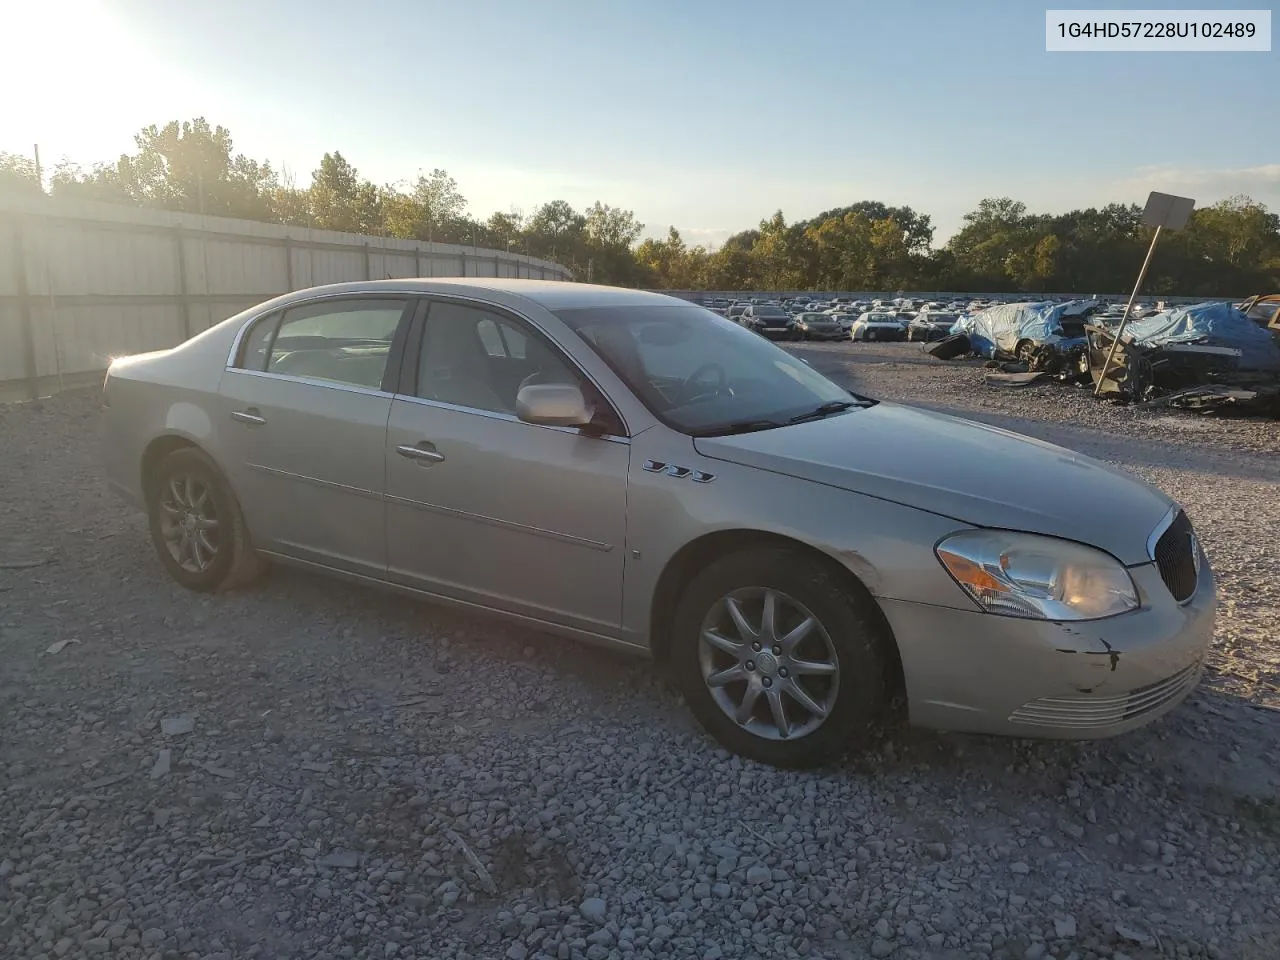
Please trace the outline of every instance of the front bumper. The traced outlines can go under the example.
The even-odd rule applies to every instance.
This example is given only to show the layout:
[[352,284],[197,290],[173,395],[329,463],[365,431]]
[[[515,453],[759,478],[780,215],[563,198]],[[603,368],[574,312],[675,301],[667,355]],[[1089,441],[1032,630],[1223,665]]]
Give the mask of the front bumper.
[[903,666],[911,723],[950,731],[1047,738],[1084,739],[1111,737],[1137,728],[1172,710],[1197,684],[1214,630],[1217,591],[1209,565],[1204,561],[1195,595],[1183,606],[1173,601],[1154,563],[1130,569],[1142,604],[1138,610],[1105,620],[1061,623],[1021,619],[892,600],[879,601],[897,638]]

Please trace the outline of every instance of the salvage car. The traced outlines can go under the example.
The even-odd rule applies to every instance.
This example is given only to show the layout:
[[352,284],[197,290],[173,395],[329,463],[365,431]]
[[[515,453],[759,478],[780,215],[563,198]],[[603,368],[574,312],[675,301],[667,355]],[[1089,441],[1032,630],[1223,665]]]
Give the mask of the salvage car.
[[1280,333],[1280,293],[1270,295],[1258,295],[1237,306],[1248,318],[1263,327]]
[[505,618],[513,623],[649,655],[677,682],[697,720],[725,747],[759,761],[789,768],[822,764],[862,742],[901,706],[913,723],[955,731],[1070,738],[1119,735],[1169,711],[1196,685],[1215,621],[1214,578],[1188,518],[1167,495],[1115,467],[1004,430],[851,393],[782,349],[699,306],[658,294],[575,283],[467,278],[358,282],[296,291],[237,314],[171,349],[113,360],[103,385],[103,460],[111,488],[145,511],[158,561],[176,582],[194,591],[219,591],[248,582],[271,560]]
[[779,306],[771,304],[751,304],[739,319],[739,323],[744,327],[768,339],[777,339],[798,340],[802,338],[801,332],[792,317]]
[[848,334],[848,328],[842,325],[838,319],[840,315],[810,312],[799,313],[795,318],[795,326],[801,340],[837,340],[846,339]]
[[857,341],[899,341],[905,338],[906,324],[893,313],[867,312],[860,315],[849,328],[849,339]]
[[933,309],[925,308],[910,320],[907,327],[907,340],[930,342],[941,339],[946,336],[959,318],[959,314],[954,312],[947,312],[937,308]]

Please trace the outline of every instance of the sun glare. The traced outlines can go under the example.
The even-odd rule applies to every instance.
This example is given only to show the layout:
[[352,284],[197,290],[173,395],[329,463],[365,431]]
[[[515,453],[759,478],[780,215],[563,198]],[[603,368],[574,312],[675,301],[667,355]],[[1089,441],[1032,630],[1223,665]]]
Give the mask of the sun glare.
[[35,5],[14,0],[0,0],[0,33],[6,40],[0,62],[0,82],[8,92],[0,106],[0,150],[29,153],[33,144],[40,144],[44,160],[51,164],[64,155],[78,162],[112,159],[112,153],[128,147],[130,134],[139,126],[139,116],[164,116],[163,106],[172,96],[172,86],[158,58],[122,17],[100,0],[58,0],[57,4]]

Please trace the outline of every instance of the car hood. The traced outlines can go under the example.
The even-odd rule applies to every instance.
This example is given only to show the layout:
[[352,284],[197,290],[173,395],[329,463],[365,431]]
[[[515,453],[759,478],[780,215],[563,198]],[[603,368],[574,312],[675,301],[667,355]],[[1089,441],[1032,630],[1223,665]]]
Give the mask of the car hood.
[[817,421],[733,436],[695,439],[696,450],[704,456],[817,482],[947,516],[975,526],[1018,530],[1065,538],[1098,546],[1128,565],[1150,562],[1147,539],[1174,503],[1160,491],[1119,470],[1070,450],[991,426],[895,404],[881,403]]

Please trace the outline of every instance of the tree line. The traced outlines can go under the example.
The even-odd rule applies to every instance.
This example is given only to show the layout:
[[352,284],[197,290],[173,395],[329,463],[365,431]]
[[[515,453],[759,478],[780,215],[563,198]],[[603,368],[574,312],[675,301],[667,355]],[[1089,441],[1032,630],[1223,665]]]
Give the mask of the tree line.
[[[30,158],[0,152],[0,192],[113,202],[374,235],[507,249],[565,264],[582,280],[665,289],[768,290],[935,290],[989,292],[1119,292],[1130,287],[1151,238],[1137,204],[1115,204],[1058,214],[1035,214],[1011,198],[988,198],[964,217],[962,228],[943,245],[935,248],[931,217],[910,209],[866,200],[787,224],[781,210],[715,248],[687,244],[674,226],[664,238],[639,240],[645,228],[630,210],[598,202],[581,211],[561,199],[547,202],[526,215],[514,209],[481,219],[472,215],[455,179],[440,168],[399,183],[377,185],[365,177],[338,151],[324,154],[304,189],[289,174],[235,152],[229,130],[200,119],[147,127],[134,136],[136,151],[87,169],[65,161],[52,170],[46,190]],[[1247,196],[1238,196],[1194,211],[1187,228],[1163,237],[1144,288],[1153,295],[1230,296],[1280,289],[1280,217]]]

